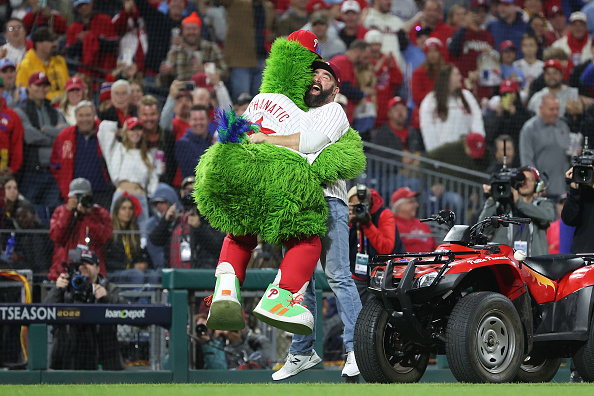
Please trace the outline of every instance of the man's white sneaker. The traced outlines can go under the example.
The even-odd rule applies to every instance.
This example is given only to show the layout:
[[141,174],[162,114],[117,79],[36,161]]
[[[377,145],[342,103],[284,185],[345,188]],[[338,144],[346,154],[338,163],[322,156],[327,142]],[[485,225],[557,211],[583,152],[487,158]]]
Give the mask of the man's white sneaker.
[[355,356],[354,351],[351,351],[347,353],[347,358],[344,366],[342,372],[342,376],[345,377],[352,377],[360,374],[355,358]]
[[311,368],[315,366],[323,360],[317,355],[316,350],[312,350],[312,353],[309,355],[298,355],[288,354],[284,366],[280,369],[272,374],[272,379],[276,381],[285,379],[295,375],[307,369]]

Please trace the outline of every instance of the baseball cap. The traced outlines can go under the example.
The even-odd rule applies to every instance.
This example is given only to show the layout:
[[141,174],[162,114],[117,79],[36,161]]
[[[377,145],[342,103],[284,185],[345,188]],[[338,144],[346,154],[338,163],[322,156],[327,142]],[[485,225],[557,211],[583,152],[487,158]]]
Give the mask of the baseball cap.
[[554,5],[547,9],[547,10],[546,14],[548,18],[550,18],[558,14],[565,15],[564,11],[563,11],[562,7],[561,7],[557,5]]
[[323,69],[331,73],[334,78],[335,78],[337,86],[340,87],[341,83],[341,71],[339,67],[333,63],[329,61],[321,62],[323,61],[314,61],[312,64],[312,69],[314,70],[319,69]]
[[414,197],[418,195],[418,193],[413,191],[408,187],[402,187],[394,191],[394,192],[391,197],[390,204],[391,206],[398,201],[405,198],[409,198]]
[[313,25],[320,23],[327,25],[328,23],[328,18],[326,14],[324,12],[320,11],[316,11],[310,15],[309,22]]
[[127,131],[128,130],[129,130],[142,125],[141,121],[136,117],[130,117],[125,121],[124,125]]
[[202,26],[202,20],[195,11],[187,17],[182,20],[182,25],[181,23],[182,28],[186,25],[192,23],[196,24],[200,29]]
[[194,185],[195,183],[195,177],[190,175],[184,178],[181,184],[181,188],[184,188],[187,184],[191,184]]
[[66,81],[65,88],[66,91],[69,91],[73,89],[78,89],[82,90],[84,89],[84,85],[81,79],[75,76],[73,76]]
[[360,13],[361,12],[361,8],[358,2],[354,0],[347,0],[342,3],[341,8],[341,12],[344,13],[349,12],[347,11],[352,11],[356,13]]
[[35,84],[33,85],[38,85],[45,84],[50,85],[49,79],[48,79],[47,75],[43,72],[39,72],[35,73],[30,76],[28,81],[28,85]]
[[80,5],[85,4],[90,4],[91,2],[91,0],[75,0],[73,3],[73,7],[75,8]]
[[470,152],[470,156],[475,159],[478,159],[484,156],[486,144],[485,143],[485,137],[478,133],[472,132],[467,135],[466,139],[466,143],[469,148]]
[[563,73],[563,67],[558,59],[550,59],[546,61],[543,66],[543,70],[547,68],[548,67],[553,67]]
[[514,49],[515,51],[516,47],[515,44],[510,40],[505,40],[499,44],[499,52],[504,51],[510,49]]
[[7,57],[0,59],[0,70],[2,70],[6,68],[7,67],[12,67],[16,69],[16,66],[14,62],[9,58],[5,58]]
[[97,255],[94,251],[86,249],[81,250],[81,261],[83,261],[94,265],[98,265],[99,264],[99,260]]
[[485,0],[473,0],[470,2],[469,9],[472,10],[480,7],[489,8],[489,5],[487,1]]
[[503,80],[500,85],[500,87],[499,91],[501,95],[505,93],[512,92],[518,92],[519,88],[519,83],[515,81],[511,80]]
[[570,15],[569,20],[570,23],[577,21],[581,21],[582,22],[587,23],[587,18],[586,14],[580,11],[576,11],[578,12],[574,12]]
[[383,42],[383,37],[382,33],[377,30],[373,29],[367,32],[364,37],[364,41],[369,44],[372,44],[377,43],[382,44]]
[[425,41],[424,46],[423,48],[425,52],[430,48],[436,48],[439,50],[443,49],[443,44],[441,40],[432,36]]
[[92,193],[92,189],[90,181],[84,178],[76,178],[71,181],[69,186],[69,190],[68,197],[71,197],[77,195],[84,195]]
[[331,7],[323,0],[309,0],[306,5],[306,10],[307,14],[311,14],[317,11],[321,10],[325,10]]
[[303,30],[298,30],[288,35],[287,41],[295,41],[300,43],[304,47],[314,53],[320,56],[319,52],[320,50],[319,44],[317,36],[313,33],[309,31]]
[[388,101],[388,109],[390,109],[397,104],[401,104],[405,106],[406,108],[406,103],[401,97],[397,96],[395,96]]

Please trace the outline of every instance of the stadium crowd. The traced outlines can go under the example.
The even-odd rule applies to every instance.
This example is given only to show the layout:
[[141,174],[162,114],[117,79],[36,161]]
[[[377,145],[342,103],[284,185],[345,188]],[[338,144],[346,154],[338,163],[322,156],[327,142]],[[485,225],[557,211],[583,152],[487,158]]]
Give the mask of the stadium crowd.
[[[502,142],[506,142],[508,165],[534,167],[547,175],[546,197],[563,204],[569,190],[564,180],[573,155],[579,154],[587,138],[594,143],[594,50],[590,36],[594,31],[594,6],[585,0],[188,0],[0,0],[0,19],[4,28],[0,44],[0,195],[0,229],[49,229],[49,233],[2,233],[2,268],[31,269],[55,282],[63,271],[70,250],[84,244],[97,253],[100,273],[116,283],[157,283],[162,268],[215,268],[224,237],[196,212],[191,196],[194,169],[201,154],[217,140],[215,109],[232,107],[240,115],[258,92],[267,54],[274,39],[304,28],[317,35],[323,57],[341,68],[342,82],[336,101],[342,105],[352,126],[369,142],[476,171],[491,173],[502,168]],[[415,216],[420,188],[441,199],[439,209],[461,210],[458,196],[438,185],[424,186],[412,177],[407,184],[397,185],[390,204],[407,251],[413,246],[434,248],[435,242]],[[253,257],[253,267],[278,266],[280,254],[274,246],[260,245]],[[550,252],[559,251],[559,220],[548,235]],[[419,166],[412,155],[397,159],[410,166]]]

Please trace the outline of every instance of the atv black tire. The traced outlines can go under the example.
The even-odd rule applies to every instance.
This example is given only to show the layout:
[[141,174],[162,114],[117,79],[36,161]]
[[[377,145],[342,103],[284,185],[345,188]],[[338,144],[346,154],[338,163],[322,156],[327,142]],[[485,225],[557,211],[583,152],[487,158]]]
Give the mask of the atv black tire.
[[513,381],[523,361],[524,347],[523,327],[519,315],[510,300],[501,294],[492,292],[476,292],[466,296],[459,301],[452,311],[447,325],[446,342],[446,354],[451,371],[458,381],[462,382],[483,383],[503,383]]
[[593,315],[590,325],[590,332],[587,340],[577,351],[573,356],[573,360],[577,371],[585,382],[594,382],[594,317]]
[[531,383],[550,382],[555,376],[561,364],[562,358],[546,358],[539,355],[538,351],[533,350],[528,357],[525,358],[518,372],[514,381],[517,382]]
[[413,350],[404,355],[401,348],[406,342],[400,338],[400,334],[393,324],[388,321],[388,314],[383,305],[377,298],[372,298],[363,306],[356,323],[354,337],[354,349],[356,361],[361,374],[367,383],[411,383],[418,382],[425,372],[429,359],[429,352]]

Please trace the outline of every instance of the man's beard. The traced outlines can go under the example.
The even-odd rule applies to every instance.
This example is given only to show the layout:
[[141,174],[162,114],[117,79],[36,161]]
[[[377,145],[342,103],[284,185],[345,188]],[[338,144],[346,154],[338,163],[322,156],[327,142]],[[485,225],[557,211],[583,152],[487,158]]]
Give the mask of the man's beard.
[[312,95],[311,90],[314,84],[312,84],[309,89],[306,93],[304,99],[306,106],[310,107],[319,107],[327,103],[331,96],[333,91],[333,87],[327,90],[322,90],[320,85],[320,93],[317,95]]

